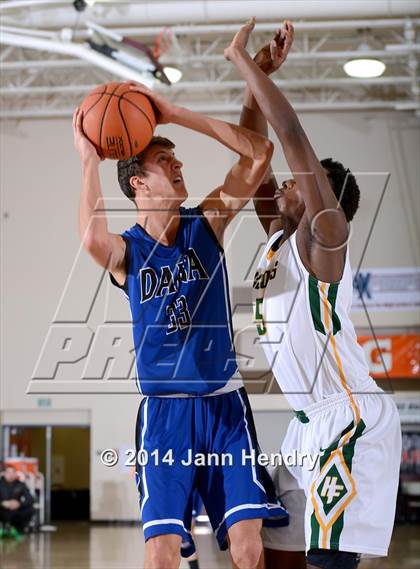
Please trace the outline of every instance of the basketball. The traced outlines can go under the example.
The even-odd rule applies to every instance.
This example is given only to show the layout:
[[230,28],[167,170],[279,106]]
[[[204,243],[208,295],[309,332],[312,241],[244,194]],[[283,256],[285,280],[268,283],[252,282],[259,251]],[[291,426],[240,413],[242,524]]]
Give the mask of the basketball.
[[83,113],[83,130],[88,139],[94,144],[101,158],[118,159],[126,159],[139,153],[148,145],[152,137],[156,125],[156,121],[152,105],[149,99],[141,93],[132,91],[127,83],[110,82],[99,86],[86,96],[81,105]]

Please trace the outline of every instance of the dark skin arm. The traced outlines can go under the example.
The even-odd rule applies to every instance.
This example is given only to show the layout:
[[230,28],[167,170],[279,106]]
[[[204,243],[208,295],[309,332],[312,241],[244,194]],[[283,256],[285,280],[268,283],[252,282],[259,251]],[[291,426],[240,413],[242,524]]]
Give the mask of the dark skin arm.
[[[270,167],[267,175],[254,197],[254,206],[259,219],[266,233],[270,236],[281,228],[281,221],[274,199],[274,194],[278,187],[276,180]],[[293,41],[293,32],[282,33],[279,29],[273,40],[277,45],[281,55],[274,63],[272,59],[270,44],[263,47],[255,56],[254,60],[264,73],[269,75],[278,69],[286,59]],[[245,93],[240,125],[265,135],[266,137],[268,133],[267,122],[248,86]],[[284,569],[306,569],[305,553],[274,550],[265,548],[264,553],[265,564],[261,563],[267,569],[276,569],[280,567]]]
[[[270,166],[262,182],[254,196],[253,201],[255,210],[259,220],[266,234],[269,233],[271,224],[273,220],[278,218],[278,214],[274,199],[274,194],[278,187],[275,177]],[[268,131],[267,122],[248,87],[245,90],[244,100],[240,120],[240,125],[268,137]]]
[[[243,27],[236,35],[230,46],[225,51],[225,56],[233,62],[247,83],[261,110],[276,133],[282,146],[287,161],[301,194],[305,207],[304,217],[299,224],[297,232],[297,242],[300,255],[309,272],[321,280],[328,282],[340,280],[344,267],[346,247],[338,247],[345,242],[348,236],[348,226],[344,215],[330,185],[327,174],[318,159],[304,131],[294,110],[281,91],[255,63],[251,58],[244,47],[253,27],[252,23]],[[279,55],[276,44],[271,42],[271,56],[274,62]],[[294,31],[291,23],[285,21],[285,29]]]
[[[271,221],[278,216],[273,197],[277,188],[277,184],[270,166],[263,181],[254,196],[253,201],[256,213],[265,232],[269,233]],[[239,125],[264,135],[268,135],[267,121],[261,112],[252,95],[248,88],[246,90]]]
[[[282,228],[282,222],[275,204],[274,195],[278,187],[277,181],[270,167],[253,200],[255,209],[260,222],[266,234],[270,236],[277,231]],[[258,66],[267,76],[272,74],[282,66],[286,59],[293,43],[293,29],[279,29],[270,43],[262,47],[257,53],[253,59]],[[240,125],[260,133],[268,137],[267,120],[259,107],[248,86],[245,91],[244,100],[240,121]],[[276,47],[276,58],[273,60],[271,53],[274,48],[273,43]]]

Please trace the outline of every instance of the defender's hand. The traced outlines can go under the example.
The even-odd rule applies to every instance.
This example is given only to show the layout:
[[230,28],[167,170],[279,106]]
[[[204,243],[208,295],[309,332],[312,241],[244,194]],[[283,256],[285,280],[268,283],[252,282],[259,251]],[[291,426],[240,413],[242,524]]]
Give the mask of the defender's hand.
[[102,160],[101,159],[97,152],[95,147],[88,139],[85,135],[82,128],[83,112],[80,108],[76,108],[73,115],[73,123],[74,145],[80,156],[83,163],[84,162],[89,160],[93,160],[98,163]]
[[231,60],[234,59],[235,55],[242,50],[245,50],[249,37],[252,31],[255,26],[255,17],[252,17],[235,35],[231,43],[224,51],[224,55],[227,60]]
[[266,45],[258,51],[254,58],[254,60],[259,67],[268,75],[269,75],[279,69],[286,59],[294,40],[294,28],[290,21],[285,21],[283,29],[278,29],[273,39],[270,43]]
[[158,124],[165,124],[173,122],[173,119],[176,113],[177,107],[161,95],[149,89],[141,83],[130,81],[130,90],[144,94],[150,99],[154,107],[156,115],[156,120]]

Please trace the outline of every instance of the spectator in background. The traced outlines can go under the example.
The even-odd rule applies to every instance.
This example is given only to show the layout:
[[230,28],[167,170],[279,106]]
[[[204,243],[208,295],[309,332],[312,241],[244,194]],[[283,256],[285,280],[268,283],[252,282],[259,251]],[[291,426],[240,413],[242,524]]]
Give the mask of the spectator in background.
[[0,522],[4,527],[3,532],[0,532],[0,537],[8,533],[16,537],[24,531],[30,520],[34,512],[33,505],[33,499],[26,484],[18,479],[16,468],[10,465],[5,467],[5,471],[0,479]]

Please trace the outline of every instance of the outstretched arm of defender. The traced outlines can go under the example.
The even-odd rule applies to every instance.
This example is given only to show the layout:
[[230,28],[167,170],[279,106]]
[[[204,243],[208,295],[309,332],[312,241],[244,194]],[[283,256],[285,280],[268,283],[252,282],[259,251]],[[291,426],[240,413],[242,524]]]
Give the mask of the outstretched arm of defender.
[[[338,243],[345,242],[348,234],[348,229],[344,214],[330,185],[327,175],[319,161],[302,127],[294,110],[280,90],[253,61],[245,49],[247,39],[253,28],[253,22],[241,28],[224,55],[234,63],[246,81],[259,106],[276,133],[282,145],[286,159],[297,183],[302,192],[307,216],[310,221],[315,220],[312,224],[312,235],[314,242],[322,244],[325,250],[335,248]],[[277,50],[276,43],[271,42],[272,59],[277,58]],[[285,22],[285,27],[292,30],[291,23]],[[321,212],[326,212],[321,215],[316,216]]]
[[[253,199],[255,209],[260,222],[263,227],[264,231],[268,234],[275,229],[277,231],[281,226],[281,221],[278,214],[274,199],[274,195],[278,187],[275,177],[270,166],[262,183],[259,187]],[[279,69],[286,60],[293,42],[293,29],[284,28],[277,31],[272,41],[275,42],[277,50],[277,56],[274,61],[271,54],[272,49],[270,44],[263,46],[254,57],[254,61],[258,66],[266,75],[270,75]],[[267,120],[258,105],[253,95],[248,86],[245,89],[244,99],[240,121],[240,125],[268,137]]]
[[80,199],[79,220],[79,229],[83,246],[95,260],[98,264],[112,272],[120,284],[125,281],[125,268],[124,263],[125,243],[121,236],[109,233],[106,216],[104,210],[104,202],[100,184],[99,169],[100,159],[95,148],[85,136],[82,129],[82,112],[79,108],[73,114],[73,129],[75,146],[81,158],[83,185]]

